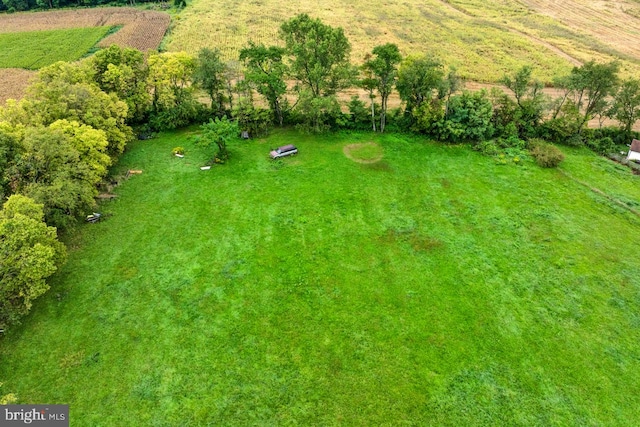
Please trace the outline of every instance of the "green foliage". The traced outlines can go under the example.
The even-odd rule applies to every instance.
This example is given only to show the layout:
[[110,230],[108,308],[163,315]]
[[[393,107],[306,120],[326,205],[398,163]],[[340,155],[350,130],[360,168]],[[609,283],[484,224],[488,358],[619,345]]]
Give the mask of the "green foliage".
[[73,218],[82,216],[95,205],[94,198],[97,193],[96,185],[106,173],[106,167],[111,159],[103,153],[106,147],[104,133],[72,122],[60,121],[48,127],[29,127],[25,129],[23,137],[20,141],[14,163],[7,171],[12,188],[12,192],[26,195],[42,205],[47,223],[64,229],[73,223]]
[[591,138],[587,140],[586,145],[594,151],[600,154],[606,155],[612,153],[616,151],[616,145],[611,137],[604,137],[602,138]]
[[619,121],[624,131],[629,135],[632,127],[640,117],[640,80],[636,79],[630,79],[624,81],[616,93],[610,110],[609,115]]
[[26,95],[19,103],[10,105],[5,109],[0,111],[0,116],[14,125],[47,126],[58,120],[74,121],[104,132],[108,142],[107,151],[114,164],[127,143],[133,139],[133,132],[126,123],[128,108],[126,103],[118,99],[117,94],[106,94],[91,80],[92,70],[87,64],[70,64],[59,62],[40,70],[33,83],[28,87]]
[[323,97],[334,95],[338,90],[348,87],[354,79],[355,71],[351,65],[349,59],[351,48],[342,28],[333,28],[323,23],[318,19],[313,19],[305,14],[301,14],[281,24],[280,34],[286,45],[286,51],[292,58],[290,66],[291,75],[302,89],[306,89],[310,94],[312,98]]
[[18,144],[18,137],[12,132],[13,128],[0,122],[0,200],[5,200],[7,196],[11,193],[9,176],[6,172],[13,163]]
[[315,133],[320,133],[335,129],[345,124],[339,102],[335,96],[314,97],[310,91],[303,91],[300,95],[296,110],[300,115],[302,123],[300,127],[307,131]]
[[[0,405],[6,405],[17,404],[18,400],[17,396],[13,393],[9,393],[5,395],[0,394]],[[3,385],[0,381],[0,388]]]
[[414,109],[419,108],[423,103],[431,100],[435,97],[440,99],[444,97],[443,90],[444,84],[444,72],[442,64],[434,59],[422,56],[424,57],[407,57],[402,63],[398,72],[398,79],[396,85],[401,100],[405,102],[406,113],[411,116]]
[[432,99],[427,102],[423,102],[419,107],[414,108],[412,114],[413,124],[410,128],[414,131],[424,133],[431,135],[437,138],[445,136],[442,130],[444,126],[445,112],[443,100],[437,99]]
[[198,64],[196,59],[187,53],[181,52],[171,52],[169,53],[155,53],[150,55],[148,59],[148,78],[147,83],[151,91],[152,97],[152,107],[155,112],[169,110],[176,107],[185,98],[184,93],[192,91],[192,79],[197,68]]
[[[580,134],[583,129],[591,119],[606,112],[609,103],[608,98],[616,93],[619,83],[618,72],[620,63],[614,62],[603,64],[590,61],[581,66],[573,68],[570,75],[556,82],[559,87],[563,87],[567,93],[560,103],[561,108],[569,95],[573,104],[570,110],[577,109],[577,114],[567,117],[571,121],[575,120],[573,127],[577,128],[576,134]],[[555,118],[560,109],[556,108]]]
[[78,28],[25,32],[0,33],[0,68],[22,68],[35,70],[52,64],[58,61],[75,61],[86,55],[91,48],[108,33],[111,27],[103,26],[99,27]]
[[158,130],[176,129],[197,121],[204,116],[201,105],[194,96],[194,88],[191,84],[199,64],[196,58],[183,52],[164,53],[152,54],[148,59],[149,72],[147,82],[152,94],[152,110],[149,123],[153,129]]
[[20,319],[30,311],[33,301],[50,289],[45,279],[55,272],[65,259],[65,248],[57,239],[55,228],[47,226],[43,221],[42,205],[38,205],[30,198],[18,195],[12,195],[5,203],[0,214],[0,327],[19,323]]
[[234,108],[233,113],[233,118],[236,120],[239,130],[248,132],[250,137],[259,137],[267,134],[272,122],[272,116],[268,109],[258,108],[254,106],[246,99],[242,99]]
[[369,81],[364,86],[370,85],[375,87],[381,98],[380,123],[380,132],[384,132],[388,99],[395,85],[398,73],[398,66],[403,59],[396,44],[389,43],[374,47],[372,52],[373,56],[366,61],[363,66],[370,76]]
[[[354,94],[347,105],[349,112],[349,116],[345,126],[350,129],[366,130],[371,128],[371,115],[370,108],[367,108],[364,102],[360,100],[358,96]],[[380,105],[373,102],[372,106],[374,110],[374,118],[376,114],[376,110],[380,114]]]
[[143,53],[137,50],[113,45],[99,51],[90,58],[89,62],[93,72],[92,78],[102,91],[116,94],[118,98],[127,104],[127,121],[138,124],[144,120],[151,105],[151,97],[147,89],[147,78],[148,72]]
[[492,105],[485,90],[473,92],[465,91],[460,95],[454,96],[451,98],[447,114],[442,125],[438,130],[440,139],[456,142],[461,140],[472,141],[481,141],[490,138],[493,134],[492,118],[493,114]]
[[241,50],[239,58],[246,65],[245,78],[249,83],[255,85],[257,91],[265,98],[269,105],[273,114],[274,122],[282,126],[284,121],[283,108],[283,97],[288,89],[285,80],[288,70],[288,68],[283,60],[285,53],[285,49],[275,46],[271,46],[267,47],[250,42],[249,45]]
[[[510,122],[517,128],[519,137],[528,137],[533,136],[537,127],[544,117],[547,101],[546,97],[542,92],[543,84],[532,79],[532,68],[529,66],[524,66],[515,73],[513,77],[507,75],[503,78],[502,83],[513,92],[516,102],[517,108],[513,108],[512,116]],[[509,111],[509,103],[504,99],[500,99],[500,107],[505,109],[498,114],[503,115]]]
[[172,148],[172,154],[175,155],[177,154],[184,155],[185,151],[184,147],[180,146],[179,146]]
[[223,93],[226,83],[225,72],[227,68],[222,60],[218,49],[203,48],[198,53],[193,71],[193,80],[194,84],[205,91],[209,96],[211,103],[211,110],[221,112],[224,110],[224,97]]
[[565,157],[561,150],[553,145],[539,139],[531,139],[528,143],[528,147],[531,155],[539,166],[546,168],[555,168],[563,161]]
[[218,118],[212,119],[207,123],[201,126],[201,130],[202,134],[199,138],[199,143],[205,146],[215,143],[218,148],[218,152],[215,157],[216,161],[226,162],[228,160],[229,156],[227,145],[230,141],[238,138],[239,129],[237,123],[228,119],[225,115],[222,119]]

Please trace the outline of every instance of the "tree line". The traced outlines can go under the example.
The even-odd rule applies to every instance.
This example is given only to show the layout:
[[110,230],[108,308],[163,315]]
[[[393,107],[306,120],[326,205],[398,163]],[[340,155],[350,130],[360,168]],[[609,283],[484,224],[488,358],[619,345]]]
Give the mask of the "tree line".
[[[226,140],[240,130],[254,136],[266,133],[271,126],[295,126],[314,132],[343,129],[416,132],[444,142],[471,141],[474,147],[489,154],[530,149],[543,166],[551,166],[559,161],[545,141],[587,145],[601,152],[610,151],[616,142],[626,141],[633,133],[631,128],[640,115],[640,83],[633,79],[622,81],[618,78],[618,63],[586,63],[554,82],[562,95],[553,100],[542,93],[542,85],[534,79],[532,67],[525,67],[505,76],[502,83],[511,91],[466,91],[457,71],[426,55],[403,57],[396,44],[377,45],[358,67],[350,62],[351,45],[342,30],[302,14],[283,23],[280,29],[281,44],[270,46],[250,43],[241,50],[237,61],[223,61],[217,49],[203,49],[195,56],[181,52],[144,54],[136,50],[111,46],[78,63],[59,62],[40,70],[21,101],[10,101],[0,111],[0,240],[0,328],[16,323],[29,309],[33,300],[47,290],[46,280],[62,263],[66,254],[55,233],[66,230],[94,208],[98,188],[134,136],[203,122],[203,138],[218,145],[217,160],[227,160]],[[368,93],[368,104],[355,96],[345,105],[338,96],[344,89],[358,87]],[[615,128],[590,129],[586,126],[590,119],[612,117],[621,124]],[[403,107],[389,110],[388,100],[395,90]],[[198,95],[205,93],[209,102],[202,103]]]
[[[74,7],[92,7],[105,5],[130,6],[134,6],[138,3],[150,3],[150,2],[167,4],[165,2],[161,2],[157,0],[0,0],[0,12],[5,11],[10,13],[31,10],[43,10]],[[175,6],[184,6],[186,0],[174,0]]]

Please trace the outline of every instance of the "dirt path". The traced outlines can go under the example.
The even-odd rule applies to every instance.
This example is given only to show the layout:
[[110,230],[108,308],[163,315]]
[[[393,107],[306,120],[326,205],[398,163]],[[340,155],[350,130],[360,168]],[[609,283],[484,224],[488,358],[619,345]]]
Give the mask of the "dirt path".
[[540,45],[548,49],[558,56],[565,59],[569,62],[578,67],[582,65],[582,62],[568,54],[552,44],[538,38],[514,29],[509,29],[509,31],[522,37],[526,38],[532,42]]

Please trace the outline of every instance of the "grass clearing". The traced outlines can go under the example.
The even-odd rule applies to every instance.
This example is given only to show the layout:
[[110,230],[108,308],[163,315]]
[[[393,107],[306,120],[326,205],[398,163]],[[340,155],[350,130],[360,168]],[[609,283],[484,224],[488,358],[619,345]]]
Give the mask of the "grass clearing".
[[[132,144],[117,168],[144,170],[115,189],[120,197],[101,206],[108,220],[84,226],[68,240],[72,248],[68,263],[54,279],[51,291],[36,305],[22,327],[12,330],[0,341],[0,375],[4,392],[15,392],[22,402],[70,403],[72,425],[391,425],[638,425],[640,397],[640,219],[555,170],[544,170],[532,164],[501,166],[467,147],[435,144],[413,136],[348,133],[318,137],[282,130],[265,139],[231,143],[231,162],[207,171],[198,170],[213,153],[192,144],[195,132],[183,131]],[[607,171],[610,164],[585,150],[569,150],[562,167],[576,177],[632,201],[640,202],[640,177]],[[384,160],[373,164],[357,164],[343,154],[344,146],[374,142],[384,149]],[[268,160],[269,148],[293,143],[301,150],[295,158]],[[183,159],[170,155],[175,145],[187,148]]]
[[0,33],[0,68],[19,68],[35,70],[59,61],[75,61],[87,54],[96,44],[110,32],[111,27],[107,26],[100,27],[80,28],[10,33]]

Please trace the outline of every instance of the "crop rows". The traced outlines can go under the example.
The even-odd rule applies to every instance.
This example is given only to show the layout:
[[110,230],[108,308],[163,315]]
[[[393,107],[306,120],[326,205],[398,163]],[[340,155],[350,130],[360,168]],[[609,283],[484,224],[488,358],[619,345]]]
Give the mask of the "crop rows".
[[82,58],[111,28],[107,26],[100,27],[80,28],[26,32],[0,33],[0,68],[19,68],[35,70],[58,61],[72,61]]
[[33,13],[10,14],[0,16],[0,28],[3,33],[86,27],[117,26],[124,26],[119,31],[103,39],[100,45],[105,46],[112,44],[117,44],[123,47],[132,47],[144,51],[158,48],[170,23],[170,16],[166,13],[155,11],[143,11],[130,8],[98,8],[94,9],[52,11]]

